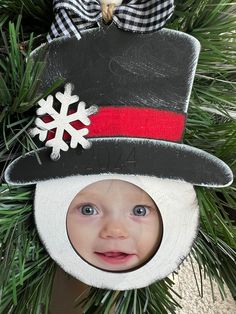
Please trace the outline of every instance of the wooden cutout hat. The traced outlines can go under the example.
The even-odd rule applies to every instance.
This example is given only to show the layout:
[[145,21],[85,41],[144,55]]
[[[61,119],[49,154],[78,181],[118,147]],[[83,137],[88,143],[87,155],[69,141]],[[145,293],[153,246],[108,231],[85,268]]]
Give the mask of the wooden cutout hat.
[[[203,151],[181,143],[183,138],[187,114],[188,105],[200,48],[199,42],[194,38],[186,34],[166,29],[150,34],[135,34],[121,31],[114,26],[86,32],[80,41],[74,38],[55,40],[46,47],[46,64],[42,79],[41,90],[45,90],[59,77],[66,77],[66,82],[74,84],[73,94],[78,95],[80,101],[84,101],[88,107],[98,105],[98,112],[90,117],[91,123],[88,127],[89,132],[86,137],[92,144],[91,149],[83,149],[79,144],[76,148],[61,152],[60,157],[57,161],[50,160],[51,147],[45,147],[38,150],[41,165],[37,159],[34,152],[29,153],[15,160],[8,168],[6,172],[6,181],[15,184],[28,184],[35,183],[53,178],[60,178],[79,174],[84,175],[105,173],[134,174],[181,180],[197,185],[216,187],[228,186],[232,181],[232,173],[228,166],[221,160]],[[73,124],[75,128],[81,128],[81,122]],[[37,49],[36,55],[42,49]]]

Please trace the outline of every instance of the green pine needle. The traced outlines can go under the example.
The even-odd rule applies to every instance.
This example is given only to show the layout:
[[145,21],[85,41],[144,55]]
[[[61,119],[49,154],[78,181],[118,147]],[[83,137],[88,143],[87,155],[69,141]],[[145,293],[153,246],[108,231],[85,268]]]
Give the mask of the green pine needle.
[[[81,296],[76,300],[76,305],[82,305],[83,313],[88,314],[90,313],[99,314],[122,313],[127,314],[141,314],[145,313],[150,314],[154,313],[159,314],[175,313],[176,307],[180,307],[178,303],[174,299],[172,295],[173,291],[172,287],[173,283],[170,279],[166,279],[145,288],[123,291],[114,291],[95,288],[91,287],[88,295],[83,298]],[[180,296],[176,294],[176,296],[180,298]]]
[[50,296],[55,269],[54,263],[46,253],[39,239],[33,223],[33,213],[32,209],[33,197],[33,192],[31,187],[22,187],[10,188],[6,185],[2,184],[0,188],[0,241],[1,245],[0,250],[0,258],[1,262],[0,273],[1,290],[0,297],[0,313],[12,313],[11,311],[14,307],[14,313],[28,313],[36,310],[43,306],[48,309],[50,301]]
[[8,33],[2,31],[2,35],[4,43],[4,57],[0,62],[0,109],[1,107],[0,122],[2,125],[2,131],[3,137],[0,141],[0,161],[8,160],[16,157],[16,154],[23,154],[28,151],[35,150],[37,147],[28,134],[29,128],[33,126],[35,111],[29,111],[37,104],[38,100],[48,95],[56,88],[62,84],[63,80],[59,78],[52,86],[42,94],[36,94],[40,83],[40,76],[44,67],[44,62],[40,61],[43,57],[43,53],[35,60],[30,56],[33,44],[33,34],[31,34],[27,43],[27,51],[21,44],[20,32],[22,32],[21,25],[21,16],[19,16],[16,25],[9,21]]
[[[23,17],[22,24],[24,27],[24,36],[25,36],[24,40],[28,40],[29,33],[33,32],[36,34],[43,34],[45,35],[48,31],[52,22],[53,18],[53,8],[51,0],[36,0],[38,1],[30,0],[1,0],[0,5],[0,10],[2,17],[6,21],[11,21],[16,22],[18,16],[20,13]],[[0,26],[1,24],[1,18],[0,20]]]
[[[226,283],[234,298],[236,297],[236,271],[235,267],[236,259],[236,254],[235,250],[219,237],[215,239],[210,236],[207,233],[200,229],[198,237],[191,252],[191,256],[197,261],[202,279],[208,277],[212,281],[216,282],[221,293],[222,298],[225,298],[226,296],[224,287]],[[196,280],[199,291],[200,296],[204,297],[204,292],[202,283],[201,281],[199,286],[198,280]],[[212,295],[214,300],[214,291],[212,287]],[[234,234],[234,246],[235,244],[235,239],[236,231]]]

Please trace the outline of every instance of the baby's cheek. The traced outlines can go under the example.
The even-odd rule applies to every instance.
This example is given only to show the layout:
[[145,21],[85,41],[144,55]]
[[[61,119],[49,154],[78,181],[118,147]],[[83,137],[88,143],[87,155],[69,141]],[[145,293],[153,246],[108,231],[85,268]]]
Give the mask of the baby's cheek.
[[133,233],[134,234],[139,238],[149,233],[153,233],[156,228],[158,228],[158,224],[153,217],[149,216],[132,216],[132,217],[130,221],[130,227]]
[[67,216],[67,231],[69,238],[72,238],[78,240],[79,239],[83,240],[84,237],[85,239],[95,233],[97,228],[97,220],[92,217],[85,216],[77,213],[73,213],[73,214]]
[[150,223],[151,219],[147,216],[141,216],[131,215],[130,218],[130,220],[134,222],[138,225],[142,225],[142,224],[146,225],[146,224]]
[[67,221],[73,221],[73,222],[78,224],[85,225],[87,224],[88,226],[92,224],[94,224],[101,219],[97,216],[99,215],[84,215],[77,209],[68,213],[67,217]]
[[157,234],[149,232],[144,232],[144,229],[140,234],[139,240],[137,242],[137,251],[138,249],[140,259],[143,261],[152,256],[156,251],[159,245],[159,237]]
[[157,214],[151,214],[147,216],[137,216],[133,215],[130,220],[138,226],[142,227],[153,228],[157,228],[159,225],[159,219]]
[[151,253],[157,247],[159,243],[159,239],[161,238],[162,228],[161,230],[160,222],[157,217],[144,217],[148,219],[140,219],[140,220],[136,225],[135,239],[140,251],[141,251],[145,254]]

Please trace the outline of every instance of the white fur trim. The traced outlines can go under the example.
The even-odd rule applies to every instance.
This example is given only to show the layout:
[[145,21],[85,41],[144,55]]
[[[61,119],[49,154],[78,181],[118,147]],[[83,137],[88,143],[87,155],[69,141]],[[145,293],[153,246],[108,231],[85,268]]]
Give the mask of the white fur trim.
[[[161,179],[145,176],[106,174],[104,175],[74,176],[61,179],[54,179],[38,183],[36,187],[35,200],[35,219],[39,234],[47,249],[52,258],[67,272],[73,276],[89,285],[97,287],[118,290],[124,290],[140,288],[150,284],[165,277],[176,269],[183,259],[188,255],[197,232],[199,211],[195,191],[191,184],[174,180],[165,179]],[[106,272],[90,265],[80,258],[71,245],[67,235],[66,226],[66,216],[68,208],[72,200],[78,192],[90,184],[105,179],[117,179],[126,181],[135,184],[148,193],[156,203],[160,211],[163,222],[163,238],[160,246],[153,258],[143,266],[136,270],[123,273]]]

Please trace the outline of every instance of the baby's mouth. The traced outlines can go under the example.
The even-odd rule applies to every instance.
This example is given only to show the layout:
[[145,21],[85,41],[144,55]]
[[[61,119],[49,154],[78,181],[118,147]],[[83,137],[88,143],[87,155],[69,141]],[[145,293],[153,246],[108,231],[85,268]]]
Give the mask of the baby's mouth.
[[106,252],[96,252],[94,253],[104,261],[111,264],[118,264],[127,262],[136,254],[131,254],[123,252],[113,251],[110,251]]

